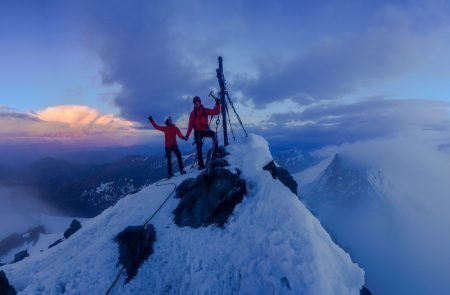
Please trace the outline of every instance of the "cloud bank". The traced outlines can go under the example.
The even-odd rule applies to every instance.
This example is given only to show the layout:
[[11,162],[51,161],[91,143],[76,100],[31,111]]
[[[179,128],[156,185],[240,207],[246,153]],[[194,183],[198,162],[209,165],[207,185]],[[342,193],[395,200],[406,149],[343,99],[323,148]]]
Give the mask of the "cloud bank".
[[141,141],[143,136],[143,132],[135,129],[133,123],[118,117],[111,114],[103,114],[96,110],[87,106],[71,105],[50,107],[39,111],[27,113],[19,112],[6,107],[0,108],[0,140],[2,144],[37,143],[54,143],[79,146],[133,145]]

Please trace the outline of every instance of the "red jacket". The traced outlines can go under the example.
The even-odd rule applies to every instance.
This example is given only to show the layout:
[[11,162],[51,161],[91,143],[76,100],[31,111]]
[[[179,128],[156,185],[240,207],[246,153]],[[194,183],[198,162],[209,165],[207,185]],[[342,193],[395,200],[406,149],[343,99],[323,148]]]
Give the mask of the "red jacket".
[[198,108],[194,107],[194,108],[190,115],[188,129],[186,135],[188,137],[193,129],[197,131],[204,131],[208,129],[209,129],[208,120],[208,115],[215,115],[219,114],[220,110],[220,104],[218,103],[217,102],[214,108],[215,109],[211,109],[205,108],[201,104]]
[[160,131],[164,132],[165,138],[165,145],[166,147],[177,146],[176,137],[177,134],[179,138],[184,139],[184,137],[181,133],[179,129],[179,128],[174,125],[165,126],[161,126],[155,123],[155,122],[152,118],[150,121],[154,128]]

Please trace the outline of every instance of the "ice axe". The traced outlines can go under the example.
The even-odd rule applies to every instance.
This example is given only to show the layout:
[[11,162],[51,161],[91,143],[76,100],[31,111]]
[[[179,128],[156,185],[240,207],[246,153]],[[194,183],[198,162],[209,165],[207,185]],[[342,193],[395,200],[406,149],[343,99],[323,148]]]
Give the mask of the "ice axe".
[[209,97],[213,98],[215,101],[218,101],[218,99],[214,94],[214,90],[211,90],[208,96]]

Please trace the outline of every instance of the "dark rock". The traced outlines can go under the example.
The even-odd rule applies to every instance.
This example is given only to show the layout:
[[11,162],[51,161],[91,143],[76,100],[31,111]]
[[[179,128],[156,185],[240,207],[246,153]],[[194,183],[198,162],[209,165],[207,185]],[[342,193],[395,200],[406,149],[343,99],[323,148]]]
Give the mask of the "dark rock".
[[218,151],[215,152],[215,157],[218,158],[223,158],[227,156],[228,155],[230,154],[226,151],[226,150],[224,146],[220,146],[218,150]]
[[292,290],[288,279],[286,278],[288,277],[282,277],[281,280],[282,285],[288,289],[288,290]]
[[10,235],[4,239],[0,241],[0,257],[8,253],[12,250],[21,246],[27,243],[32,243],[30,242],[36,243],[38,240],[41,233],[46,233],[45,227],[41,225],[35,227],[30,229],[27,231],[20,234],[16,233]]
[[185,180],[177,187],[176,192],[176,197],[180,197],[190,190],[195,186],[196,180],[193,178],[189,178]]
[[33,228],[23,234],[28,237],[26,242],[33,242],[34,244],[38,241],[40,234],[45,234],[47,233],[46,229],[43,225],[39,225],[39,226]]
[[372,294],[369,289],[367,289],[364,285],[360,291],[360,295],[372,295]]
[[10,284],[8,280],[4,271],[0,271],[0,294],[3,295],[15,295],[16,293],[15,289]]
[[263,169],[269,171],[274,179],[278,179],[295,194],[297,195],[297,191],[298,185],[297,183],[286,169],[279,167],[275,165],[274,161],[270,161],[267,165],[263,167]]
[[211,169],[218,167],[224,167],[229,166],[229,164],[225,159],[221,158],[216,158],[218,159],[214,159],[211,163]]
[[156,233],[153,225],[148,225],[146,226],[130,226],[116,236],[115,240],[119,245],[119,261],[127,271],[127,275],[126,284],[137,274],[137,272],[140,266],[153,252],[153,244],[156,239]]
[[204,173],[199,175],[195,181],[195,185],[190,185],[190,189],[184,191],[184,194],[180,195],[181,199],[177,207],[174,211],[174,222],[179,226],[188,226],[196,228],[203,226],[207,226],[211,224],[216,224],[223,227],[237,204],[241,202],[246,192],[246,182],[237,175],[224,168],[217,167],[212,169],[208,176]]
[[24,251],[21,251],[16,254],[15,255],[14,261],[13,262],[15,263],[20,261],[24,259],[29,256],[29,252],[28,254],[27,250],[22,250]]
[[78,220],[74,219],[71,223],[69,229],[67,229],[64,233],[64,238],[68,238],[72,235],[82,227],[80,222]]
[[52,244],[48,246],[48,250],[49,249],[57,245],[63,241],[63,239],[59,239],[53,243]]

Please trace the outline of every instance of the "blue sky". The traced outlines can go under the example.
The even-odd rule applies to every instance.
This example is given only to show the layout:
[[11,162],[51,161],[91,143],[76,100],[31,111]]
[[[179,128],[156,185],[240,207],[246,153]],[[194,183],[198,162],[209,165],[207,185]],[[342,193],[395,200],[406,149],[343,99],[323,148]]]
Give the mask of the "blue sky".
[[[151,114],[160,122],[167,114],[176,117],[178,126],[185,129],[187,115],[192,108],[191,97],[200,95],[208,107],[213,103],[206,98],[210,90],[218,89],[215,73],[218,55],[224,56],[225,71],[230,93],[249,130],[266,136],[271,140],[307,146],[320,146],[383,136],[413,128],[448,128],[448,117],[450,60],[447,56],[450,48],[450,2],[437,0],[421,1],[253,1],[64,1],[3,1],[0,5],[0,116],[3,142],[23,142],[62,141],[76,145],[108,145],[121,143],[126,135],[130,144],[161,139],[147,129],[146,117]],[[353,112],[369,115],[364,117]]]

